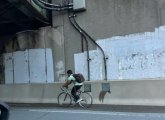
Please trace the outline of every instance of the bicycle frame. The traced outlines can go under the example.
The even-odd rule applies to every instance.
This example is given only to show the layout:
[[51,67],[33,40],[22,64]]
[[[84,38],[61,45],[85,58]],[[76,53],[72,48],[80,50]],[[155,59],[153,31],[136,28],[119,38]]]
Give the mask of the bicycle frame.
[[[67,94],[68,94],[73,98],[71,99],[75,99],[75,98],[71,93],[71,89],[66,88],[66,89],[61,88],[61,90]],[[80,96],[82,92],[83,91],[79,90],[76,92],[78,96]]]
[[[74,98],[74,97],[71,93],[71,89],[65,88],[67,89],[61,88],[62,92],[58,95],[58,104],[63,106],[67,106],[67,107],[71,105]],[[80,90],[79,91],[78,89],[77,94],[82,100],[78,102],[79,106],[86,108],[88,108],[92,105],[93,101],[92,97],[88,92],[84,92]]]

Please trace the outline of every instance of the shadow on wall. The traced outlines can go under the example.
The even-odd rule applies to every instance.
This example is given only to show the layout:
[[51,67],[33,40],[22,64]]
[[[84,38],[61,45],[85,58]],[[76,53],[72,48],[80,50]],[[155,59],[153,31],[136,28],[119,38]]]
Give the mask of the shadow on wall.
[[104,98],[107,92],[105,91],[100,91],[99,98],[99,102],[100,100],[103,104]]
[[9,106],[5,103],[1,101],[0,102],[0,120],[8,120],[9,118]]

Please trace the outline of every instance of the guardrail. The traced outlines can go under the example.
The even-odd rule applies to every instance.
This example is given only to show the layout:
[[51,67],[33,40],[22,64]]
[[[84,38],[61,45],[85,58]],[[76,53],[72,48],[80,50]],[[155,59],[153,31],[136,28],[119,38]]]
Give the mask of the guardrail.
[[[97,104],[122,105],[136,105],[157,106],[165,106],[165,95],[164,93],[165,89],[164,84],[165,86],[165,79],[159,80],[161,79],[156,79],[150,80],[121,80],[107,81],[101,80],[103,81],[89,81],[85,82],[86,86],[82,87],[85,91],[89,91],[93,98],[93,104]],[[34,84],[1,84],[0,87],[0,99],[8,103],[51,103],[56,104],[57,102],[57,97],[61,90],[60,88],[63,83],[60,83],[56,82],[58,83]]]

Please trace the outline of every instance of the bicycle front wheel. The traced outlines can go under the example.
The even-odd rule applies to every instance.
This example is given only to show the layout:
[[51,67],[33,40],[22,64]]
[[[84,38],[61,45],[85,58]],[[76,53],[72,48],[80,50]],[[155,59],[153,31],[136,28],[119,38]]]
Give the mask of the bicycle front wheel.
[[92,107],[91,106],[93,102],[92,96],[88,93],[86,92],[82,92],[80,95],[81,100],[82,99],[79,103],[80,106],[86,108]]
[[59,94],[58,97],[58,105],[65,107],[67,107],[71,105],[72,101],[71,97],[68,93],[64,92],[63,92]]

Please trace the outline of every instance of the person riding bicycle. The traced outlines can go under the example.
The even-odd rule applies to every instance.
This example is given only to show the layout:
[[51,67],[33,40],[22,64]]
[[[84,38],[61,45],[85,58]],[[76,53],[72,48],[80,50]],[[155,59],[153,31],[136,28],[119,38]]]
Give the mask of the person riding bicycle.
[[62,86],[63,87],[64,87],[68,88],[68,84],[69,85],[72,83],[74,83],[74,85],[71,91],[71,93],[74,97],[74,101],[77,103],[79,103],[82,99],[78,97],[80,96],[76,95],[77,91],[83,86],[83,82],[80,83],[76,81],[76,79],[72,71],[73,70],[68,70],[67,73],[68,77],[66,81]]

